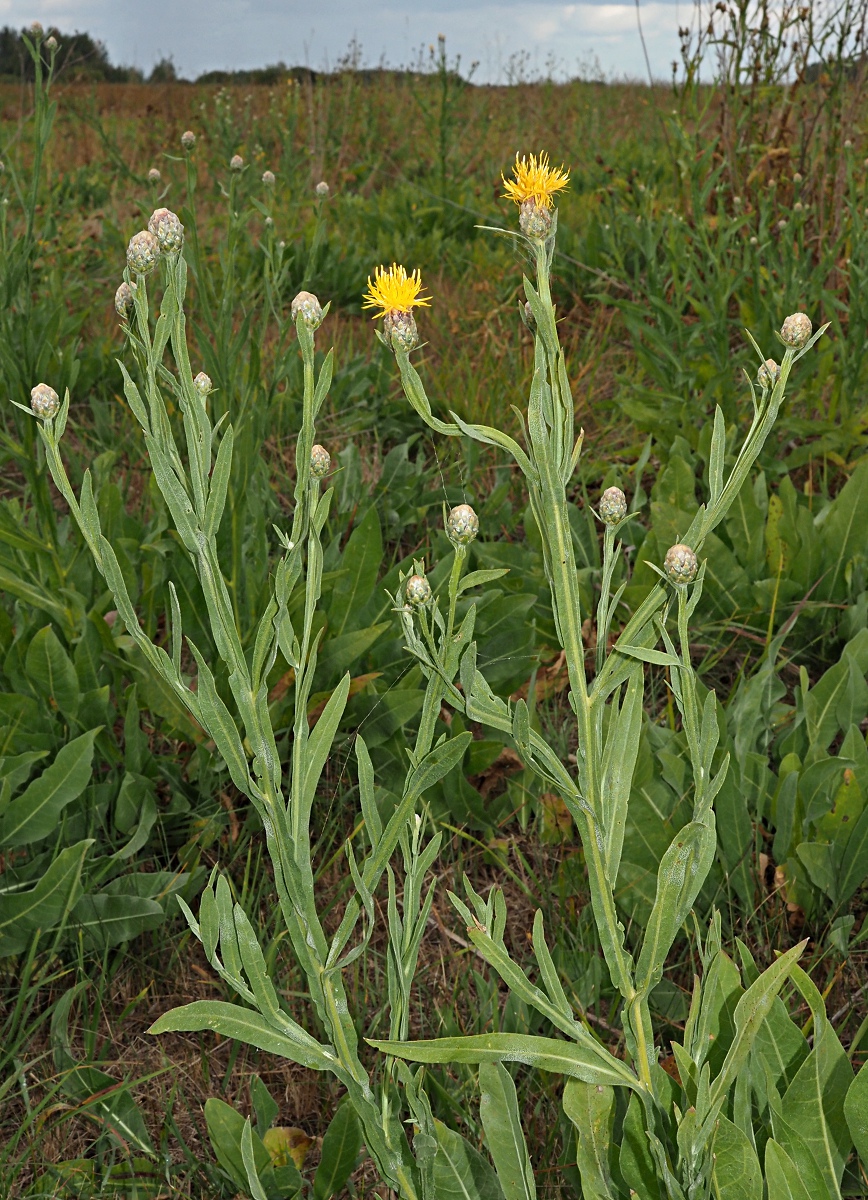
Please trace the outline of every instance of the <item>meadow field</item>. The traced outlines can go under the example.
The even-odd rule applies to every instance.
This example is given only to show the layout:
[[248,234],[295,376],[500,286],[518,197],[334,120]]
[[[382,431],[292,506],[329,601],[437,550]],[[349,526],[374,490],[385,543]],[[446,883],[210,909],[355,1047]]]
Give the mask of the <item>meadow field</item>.
[[[253,86],[0,82],[0,1197],[388,1196],[401,1193],[372,1148],[364,1086],[203,1025],[148,1032],[173,1007],[233,997],[227,930],[243,908],[277,1015],[315,1033],[329,1027],[290,920],[269,819],[252,781],[259,761],[213,609],[153,441],[193,420],[186,375],[208,374],[207,419],[235,448],[191,485],[225,489],[209,535],[238,652],[259,680],[278,766],[312,744],[306,889],[319,924],[336,946],[353,905],[365,931],[340,963],[350,1016],[341,1016],[383,1107],[406,1125],[424,1176],[426,1125],[465,1165],[422,1196],[751,1199],[868,1196],[868,201],[868,89],[850,60],[785,84],[770,66],[734,73],[727,86],[533,82],[481,87],[463,82],[440,44],[426,73],[350,70]],[[708,1090],[707,1063],[687,1057],[695,1032],[732,1040],[732,1094],[718,1111],[735,1184],[717,1169],[654,1181],[616,1152],[635,1115],[626,1098],[576,1119],[577,1089],[511,1050],[512,1072],[469,1058],[431,1058],[415,1076],[399,1057],[409,1038],[544,1037],[573,1023],[610,1060],[634,1060],[634,1034],[597,910],[591,853],[560,771],[582,778],[586,754],[576,699],[575,648],[592,685],[618,657],[617,639],[659,587],[657,565],[719,501],[724,470],[739,482],[704,541],[698,588],[673,587],[687,640],[655,623],[662,651],[626,638],[633,671],[599,725],[612,732],[640,690],[623,754],[630,760],[609,927],[633,954],[659,926],[666,854],[697,817],[694,723],[718,778],[709,854],[642,994],[654,1032],[648,1089],[670,1087],[679,1123],[672,1156]],[[570,643],[544,518],[509,447],[538,437],[526,409],[550,343],[539,293],[522,285],[533,250],[503,189],[517,156],[544,153],[570,171],[539,280],[548,278],[582,452],[571,460],[562,509],[575,563],[568,585],[584,620]],[[378,267],[419,270],[430,305],[415,312],[421,342],[412,357],[379,339],[362,299]],[[130,239],[161,206],[180,216],[184,242],[121,314],[114,309]],[[477,703],[473,672],[435,691],[426,657],[461,635],[470,628],[490,698]],[[306,489],[313,403],[333,490],[329,512]],[[828,329],[793,368],[776,331],[795,312]],[[449,614],[415,626],[405,577],[422,572]],[[504,1086],[531,1153],[494,1126],[492,1095]],[[780,415],[741,477],[739,446],[771,403]],[[235,763],[214,723],[181,702],[173,677],[225,716]],[[42,424],[29,413],[33,385],[45,382],[70,406]],[[783,962],[792,971],[748,1018],[736,1004]],[[416,806],[367,885],[383,830],[411,793]],[[785,368],[784,386],[756,384],[758,358],[745,330]],[[596,513],[608,488],[626,494],[615,545]],[[465,544],[443,520],[459,504],[476,510],[480,536]],[[331,305],[316,333],[291,305],[300,291]],[[708,1018],[693,984],[699,974],[724,998]],[[302,512],[308,584],[290,572]],[[595,1119],[613,1167],[591,1169]],[[553,434],[554,373],[541,402]],[[769,1020],[748,1059],[737,1045]],[[408,399],[421,376],[432,406]]]

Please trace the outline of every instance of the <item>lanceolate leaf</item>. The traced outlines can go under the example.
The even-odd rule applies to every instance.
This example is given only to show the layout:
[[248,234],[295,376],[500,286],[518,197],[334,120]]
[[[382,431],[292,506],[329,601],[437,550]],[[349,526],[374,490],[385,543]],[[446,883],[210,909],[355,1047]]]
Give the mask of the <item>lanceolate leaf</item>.
[[56,831],[59,816],[63,808],[82,793],[90,780],[94,738],[99,731],[95,729],[79,736],[61,748],[52,764],[15,799],[11,802],[0,820],[0,846],[14,847],[41,840]]
[[861,1069],[849,1088],[844,1105],[844,1111],[851,1137],[864,1167],[868,1170],[868,1062]]
[[489,1151],[494,1162],[505,1200],[535,1200],[536,1191],[533,1173],[523,1132],[514,1082],[506,1068],[499,1062],[481,1063],[479,1074],[481,1093],[480,1114]]
[[438,1200],[504,1200],[503,1193],[494,1171],[489,1163],[466,1139],[439,1121],[435,1121],[437,1148],[433,1166],[434,1197]]
[[712,1188],[715,1200],[755,1200],[762,1195],[762,1174],[757,1154],[744,1132],[725,1117],[719,1116],[712,1148],[713,1157]]
[[610,1161],[613,1150],[612,1140],[615,1109],[615,1091],[610,1087],[585,1083],[571,1078],[564,1088],[563,1103],[564,1111],[575,1127],[577,1138],[577,1164],[581,1176],[583,1200],[613,1200],[617,1195],[612,1179]]
[[314,1200],[328,1200],[342,1190],[355,1165],[362,1143],[362,1133],[358,1117],[350,1101],[345,1099],[338,1107],[323,1137],[320,1161],[314,1179]]
[[68,847],[59,854],[36,886],[28,891],[5,895],[0,910],[0,957],[20,952],[26,947],[35,930],[47,931],[54,929],[67,918],[71,909],[81,893],[80,875],[84,859],[93,842],[90,838]]

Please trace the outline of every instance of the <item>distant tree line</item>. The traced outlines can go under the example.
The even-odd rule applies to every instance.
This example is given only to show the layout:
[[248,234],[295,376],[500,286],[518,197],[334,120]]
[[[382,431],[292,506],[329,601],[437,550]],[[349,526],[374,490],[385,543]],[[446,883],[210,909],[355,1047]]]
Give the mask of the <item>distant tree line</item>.
[[[44,31],[44,40],[53,34],[59,45],[56,57],[56,73],[68,79],[84,79],[109,82],[142,82],[142,72],[135,68],[117,67],[110,62],[106,46],[86,33],[64,34],[53,27]],[[34,65],[23,39],[22,33],[7,26],[0,30],[0,79],[32,80],[34,76]],[[42,51],[47,62],[47,51]]]

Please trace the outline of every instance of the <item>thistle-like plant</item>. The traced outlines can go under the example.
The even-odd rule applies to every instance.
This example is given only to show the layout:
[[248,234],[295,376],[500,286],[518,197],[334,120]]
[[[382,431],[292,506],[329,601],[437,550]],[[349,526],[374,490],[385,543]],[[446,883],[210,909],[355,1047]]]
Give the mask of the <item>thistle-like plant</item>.
[[[607,493],[600,514],[605,523],[602,593],[597,607],[597,673],[587,676],[566,491],[582,451],[548,284],[557,217],[551,198],[566,182],[541,159],[515,175],[525,240],[536,262],[536,284],[524,284],[536,331],[535,369],[526,420],[526,450],[498,429],[435,418],[409,354],[417,342],[412,309],[422,303],[419,278],[399,268],[378,272],[368,297],[385,319],[384,341],[395,353],[408,400],[430,427],[445,435],[463,434],[508,450],[525,476],[540,532],[578,728],[577,771],[570,771],[532,727],[527,705],[496,698],[477,667],[473,607],[458,621],[458,597],[502,572],[463,572],[479,521],[466,504],[449,512],[445,529],[455,551],[442,605],[419,563],[393,596],[408,646],[426,677],[425,698],[401,796],[391,812],[378,809],[371,758],[360,735],[355,746],[366,851],[345,847],[350,897],[334,933],[325,929],[317,901],[310,826],[316,790],[349,696],[349,675],[344,677],[311,727],[309,710],[320,636],[315,620],[323,573],[322,532],[331,500],[329,451],[316,443],[316,421],[332,380],[331,352],[316,372],[313,336],[329,310],[304,292],[292,308],[305,373],[291,528],[275,531],[280,545],[267,604],[254,629],[239,629],[218,554],[217,537],[232,476],[233,428],[211,423],[207,375],[193,375],[185,333],[183,231],[163,212],[154,224],[172,236],[133,239],[120,311],[135,362],[135,376],[122,365],[126,400],[142,431],[153,474],[198,579],[218,659],[212,662],[184,635],[175,588],[169,584],[166,648],[149,640],[140,625],[115,552],[102,530],[90,471],[76,496],[59,453],[71,402],[34,404],[48,465],[143,657],[205,730],[262,820],[283,922],[309,997],[313,1032],[296,1020],[268,969],[255,927],[217,871],[202,894],[198,915],[183,909],[214,970],[242,1002],[200,1001],[165,1014],[151,1032],[213,1030],[333,1076],[345,1089],[384,1184],[405,1199],[535,1195],[514,1082],[503,1062],[520,1061],[569,1076],[563,1105],[577,1127],[578,1158],[585,1195],[689,1197],[754,1195],[727,1189],[715,1164],[723,1155],[755,1181],[764,1140],[766,1173],[804,1171],[803,1150],[830,1189],[842,1171],[843,1138],[800,1142],[786,1108],[792,1088],[807,1086],[841,1050],[815,988],[797,966],[798,946],[761,974],[745,959],[743,994],[738,970],[722,950],[716,921],[702,947],[704,979],[697,984],[683,1045],[675,1050],[682,1081],[677,1085],[661,1068],[647,1001],[709,868],[715,845],[713,801],[727,770],[725,760],[713,770],[718,734],[714,697],[699,705],[687,629],[703,584],[702,546],[743,484],[780,408],[791,367],[822,333],[787,346],[777,380],[753,398],[755,420],[727,477],[723,417],[715,414],[710,497],[608,654],[608,635],[621,595],[611,589],[624,497]],[[524,760],[563,796],[582,834],[600,943],[622,1003],[626,1058],[620,1059],[598,1041],[569,1003],[537,914],[532,938],[540,975],[537,985],[509,955],[504,940],[506,913],[501,891],[454,900],[474,945],[510,988],[549,1019],[561,1038],[503,1034],[410,1043],[411,985],[434,894],[427,877],[439,851],[440,835],[427,836],[422,804],[423,793],[460,762],[472,734],[436,735],[443,703],[510,735]],[[628,949],[614,899],[648,663],[668,665],[693,767],[694,813],[660,863],[656,899],[642,945]],[[372,1070],[365,1065],[343,973],[367,949],[377,916],[374,892],[386,876],[388,1038]],[[424,1089],[424,1070],[407,1064],[417,1062],[479,1062],[482,1124],[494,1165],[434,1117]],[[282,763],[268,707],[268,679],[279,654],[294,674],[294,715],[288,760]],[[249,1121],[239,1141],[246,1182],[256,1200],[276,1193]],[[812,1006],[815,1033],[812,1050],[775,998],[790,978]],[[148,282],[159,268],[165,285],[156,320],[151,317]],[[755,1133],[754,1107],[773,1128]],[[781,1054],[758,1058],[769,1041]],[[415,1128],[412,1150],[405,1131],[408,1119]]]

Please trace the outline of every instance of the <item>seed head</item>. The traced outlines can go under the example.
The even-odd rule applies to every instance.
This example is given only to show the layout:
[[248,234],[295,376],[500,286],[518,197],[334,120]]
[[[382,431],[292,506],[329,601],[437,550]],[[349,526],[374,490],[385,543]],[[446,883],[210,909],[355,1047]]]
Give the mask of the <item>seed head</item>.
[[550,168],[547,153],[543,152],[538,156],[520,157],[517,152],[512,174],[513,178],[509,180],[502,176],[505,188],[504,197],[512,200],[521,207],[528,201],[532,201],[535,207],[549,209],[553,208],[553,196],[558,192],[568,187],[570,173],[562,168]]
[[627,513],[627,500],[625,494],[620,488],[614,486],[606,489],[602,495],[599,506],[599,515],[606,525],[615,526],[623,521]]
[[213,387],[211,379],[205,372],[200,372],[193,378],[193,385],[196,390],[203,399],[207,397],[212,390]]
[[291,310],[292,321],[297,322],[299,317],[310,330],[315,330],[321,325],[323,318],[323,312],[322,307],[317,297],[308,291],[300,291],[292,301]]
[[331,468],[331,460],[329,452],[322,446],[318,444],[312,447],[310,458],[310,472],[312,477],[316,479],[321,479],[327,475]]
[[45,40],[45,46],[49,53],[52,53],[56,51],[58,45],[57,40],[52,34]]
[[397,310],[385,314],[383,329],[383,333],[394,349],[399,347],[409,353],[418,345],[419,340],[417,326],[412,312],[402,312]]
[[262,175],[261,180],[263,184],[269,187],[274,186],[275,182],[275,174],[270,170],[265,170]]
[[690,547],[684,544],[676,544],[667,551],[664,562],[664,569],[670,581],[675,585],[692,583],[696,575],[698,566],[696,555]]
[[466,546],[473,542],[477,536],[479,529],[478,517],[472,507],[466,504],[462,504],[452,508],[448,515],[446,523],[446,531],[449,538],[455,545]]
[[318,182],[315,188],[315,195],[321,199],[327,199],[331,191],[328,184],[325,180]]
[[161,179],[161,174],[158,168],[151,168],[148,172],[148,181],[151,183],[159,183]]
[[780,367],[774,359],[767,359],[759,368],[757,375],[757,381],[761,388],[764,390],[774,387],[780,377]]
[[786,345],[799,349],[807,343],[812,333],[812,323],[805,313],[796,313],[787,317],[783,323],[780,332],[781,338]]
[[134,291],[132,287],[124,281],[118,287],[115,294],[115,311],[122,320],[128,319],[134,309],[135,303]]
[[166,208],[159,208],[152,213],[148,223],[148,229],[155,236],[162,252],[167,253],[178,251],[182,248],[184,240],[184,228],[176,214]]
[[56,390],[44,383],[40,383],[31,389],[31,408],[35,415],[45,420],[54,417],[60,408],[60,400]]
[[230,160],[229,166],[231,171],[239,172],[244,168],[244,161],[241,155],[235,153]]
[[422,607],[430,601],[432,594],[431,585],[425,576],[414,574],[406,580],[404,587],[406,602],[414,607]]
[[156,266],[160,257],[160,246],[155,235],[148,230],[144,230],[135,234],[130,240],[127,250],[127,262],[130,269],[140,275],[148,275]]
[[180,140],[183,149],[189,151],[195,146],[196,136],[194,132],[190,130],[187,130],[182,133]]

